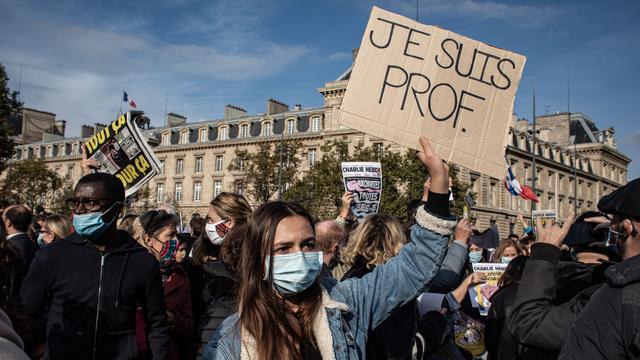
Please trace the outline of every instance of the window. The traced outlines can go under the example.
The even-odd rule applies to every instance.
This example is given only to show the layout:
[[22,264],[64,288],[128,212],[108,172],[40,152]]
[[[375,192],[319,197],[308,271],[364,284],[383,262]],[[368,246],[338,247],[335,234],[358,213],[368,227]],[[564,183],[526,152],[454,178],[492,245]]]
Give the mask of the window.
[[246,161],[244,157],[244,156],[239,155],[236,160],[236,170],[239,171],[245,171]]
[[199,202],[201,201],[202,183],[199,181],[195,181],[194,184],[193,201],[195,202]]
[[311,131],[316,132],[320,131],[321,129],[321,118],[319,117],[314,117],[313,119],[312,117]]
[[72,144],[72,154],[77,154],[79,153],[78,149],[78,145],[79,144],[76,143]]
[[180,133],[180,144],[188,144],[189,131],[184,131]]
[[497,200],[496,191],[496,183],[494,182],[493,181],[490,185],[490,205],[493,207],[497,206],[496,205],[496,198]]
[[381,142],[376,142],[378,143],[373,143],[373,146],[378,157],[383,157],[384,155],[384,144]]
[[240,127],[240,138],[247,138],[249,135],[249,125],[247,124],[242,124]]
[[69,166],[68,169],[66,177],[67,180],[72,180],[73,178],[73,176],[74,166]]
[[272,123],[270,122],[265,122],[263,125],[263,136],[266,137],[271,136],[272,134]]
[[222,192],[222,181],[220,180],[215,180],[214,183],[214,197],[218,195]]
[[228,128],[226,127],[222,127],[218,130],[220,131],[219,138],[221,140],[227,140],[228,138]]
[[48,146],[46,149],[46,157],[52,157],[53,155],[53,148],[52,146]]
[[156,201],[159,202],[163,202],[164,200],[164,185],[163,183],[159,183],[157,184],[156,195]]
[[162,139],[161,144],[162,146],[166,146],[170,145],[170,133],[166,133],[162,134]]
[[295,120],[293,119],[291,119],[287,121],[287,133],[289,134],[293,134],[295,131]]
[[177,159],[176,162],[176,174],[183,174],[184,166],[184,159]]
[[66,144],[62,144],[58,145],[58,151],[57,155],[59,156],[63,156],[66,155]]
[[197,173],[201,173],[202,171],[203,161],[203,157],[201,156],[199,156],[195,158],[195,172]]
[[208,131],[205,127],[205,129],[201,129],[199,133],[199,141],[201,142],[205,142],[207,141],[207,137]]
[[182,199],[182,183],[180,182],[176,182],[175,185],[175,201],[181,201]]
[[308,151],[308,163],[309,167],[313,167],[315,165],[317,158],[317,149],[313,148],[310,148]]
[[224,159],[223,155],[216,155],[215,162],[215,171],[217,172],[221,172],[223,168],[223,165]]
[[242,180],[239,180],[235,181],[235,190],[234,188],[235,193],[239,194],[240,195],[244,195],[244,183]]
[[160,160],[159,172],[159,176],[160,175],[164,174],[165,162],[165,160]]

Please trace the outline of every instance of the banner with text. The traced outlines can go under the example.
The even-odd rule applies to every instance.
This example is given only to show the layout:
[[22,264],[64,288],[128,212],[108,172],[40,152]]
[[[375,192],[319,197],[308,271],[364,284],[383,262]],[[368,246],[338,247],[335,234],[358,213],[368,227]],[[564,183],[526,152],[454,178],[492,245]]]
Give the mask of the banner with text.
[[420,149],[418,139],[422,134],[429,139],[436,153],[443,159],[500,179],[504,172],[504,153],[508,139],[508,131],[512,121],[513,102],[525,63],[525,57],[434,26],[422,24],[397,14],[373,7],[348,84],[341,106],[340,124],[415,149]]
[[469,289],[469,293],[473,307],[479,308],[480,314],[482,315],[486,315],[491,305],[490,298],[498,289],[498,281],[504,272],[508,264],[498,263],[472,263],[473,271],[486,274],[486,282],[475,286]]
[[351,210],[354,216],[359,220],[363,219],[367,214],[377,213],[379,209],[382,191],[382,179],[381,164],[378,162],[342,162],[341,166],[345,190],[353,194],[353,201],[351,206]]
[[126,197],[132,195],[151,179],[158,174],[160,163],[153,151],[148,144],[140,130],[131,117],[130,111],[117,119],[87,140],[84,144],[87,158],[95,159],[100,165],[99,171],[115,175],[124,184]]

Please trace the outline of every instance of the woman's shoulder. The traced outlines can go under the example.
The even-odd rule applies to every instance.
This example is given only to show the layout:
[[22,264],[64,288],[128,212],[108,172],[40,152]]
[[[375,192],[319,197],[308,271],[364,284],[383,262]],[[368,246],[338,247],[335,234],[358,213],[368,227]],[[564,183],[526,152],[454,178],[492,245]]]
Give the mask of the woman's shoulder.
[[207,343],[204,359],[218,358],[215,354],[224,354],[223,358],[239,358],[241,342],[240,339],[240,332],[239,315],[236,313],[224,320]]

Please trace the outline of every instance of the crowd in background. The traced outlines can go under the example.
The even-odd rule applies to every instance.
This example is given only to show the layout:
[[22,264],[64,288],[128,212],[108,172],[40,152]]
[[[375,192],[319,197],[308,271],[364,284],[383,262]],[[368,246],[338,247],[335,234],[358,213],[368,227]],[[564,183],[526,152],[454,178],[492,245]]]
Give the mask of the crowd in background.
[[[194,214],[186,225],[169,204],[141,214],[127,213],[123,184],[112,175],[89,172],[76,184],[73,197],[68,200],[70,215],[49,214],[41,207],[34,209],[18,204],[0,203],[0,358],[7,359],[420,359],[640,359],[640,201],[640,178],[600,199],[598,210],[570,216],[563,223],[529,224],[518,216],[525,230],[491,245],[469,219],[449,213],[450,185],[447,166],[434,154],[425,138],[418,156],[430,176],[423,197],[408,206],[410,218],[407,224],[381,212],[356,220],[350,213],[354,194],[345,193],[336,219],[317,219],[300,205],[276,201],[253,206],[240,194],[222,192],[211,201],[207,214]],[[482,273],[474,272],[472,263],[508,263],[495,292],[490,295],[491,307],[484,316],[469,297],[469,289],[488,280]]]

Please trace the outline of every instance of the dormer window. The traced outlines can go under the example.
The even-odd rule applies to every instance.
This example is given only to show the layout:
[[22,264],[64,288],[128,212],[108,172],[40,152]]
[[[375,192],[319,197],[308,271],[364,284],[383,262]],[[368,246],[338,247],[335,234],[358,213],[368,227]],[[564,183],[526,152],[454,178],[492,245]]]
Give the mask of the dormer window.
[[170,144],[170,133],[163,133],[162,136],[161,145],[164,146],[169,146]]
[[227,140],[228,138],[228,127],[224,126],[226,127],[221,127],[219,130],[219,140]]
[[205,142],[208,140],[207,137],[208,133],[208,129],[204,128],[199,130],[199,141],[201,142]]
[[189,131],[187,130],[180,132],[180,144],[188,144],[189,140]]
[[313,117],[311,120],[311,131],[313,132],[317,132],[321,131],[322,128],[321,123],[321,118],[319,117]]
[[247,124],[242,124],[240,127],[240,132],[239,137],[242,138],[247,138],[249,135],[249,125]]
[[72,146],[72,154],[77,154],[79,153],[78,148],[78,143],[73,143]]
[[48,146],[46,149],[46,157],[52,157],[53,155],[53,146]]
[[287,121],[287,134],[293,134],[295,131],[296,122],[295,119],[290,119],[288,120]]
[[265,122],[263,125],[263,136],[266,137],[271,136],[272,134],[272,123],[270,122]]

